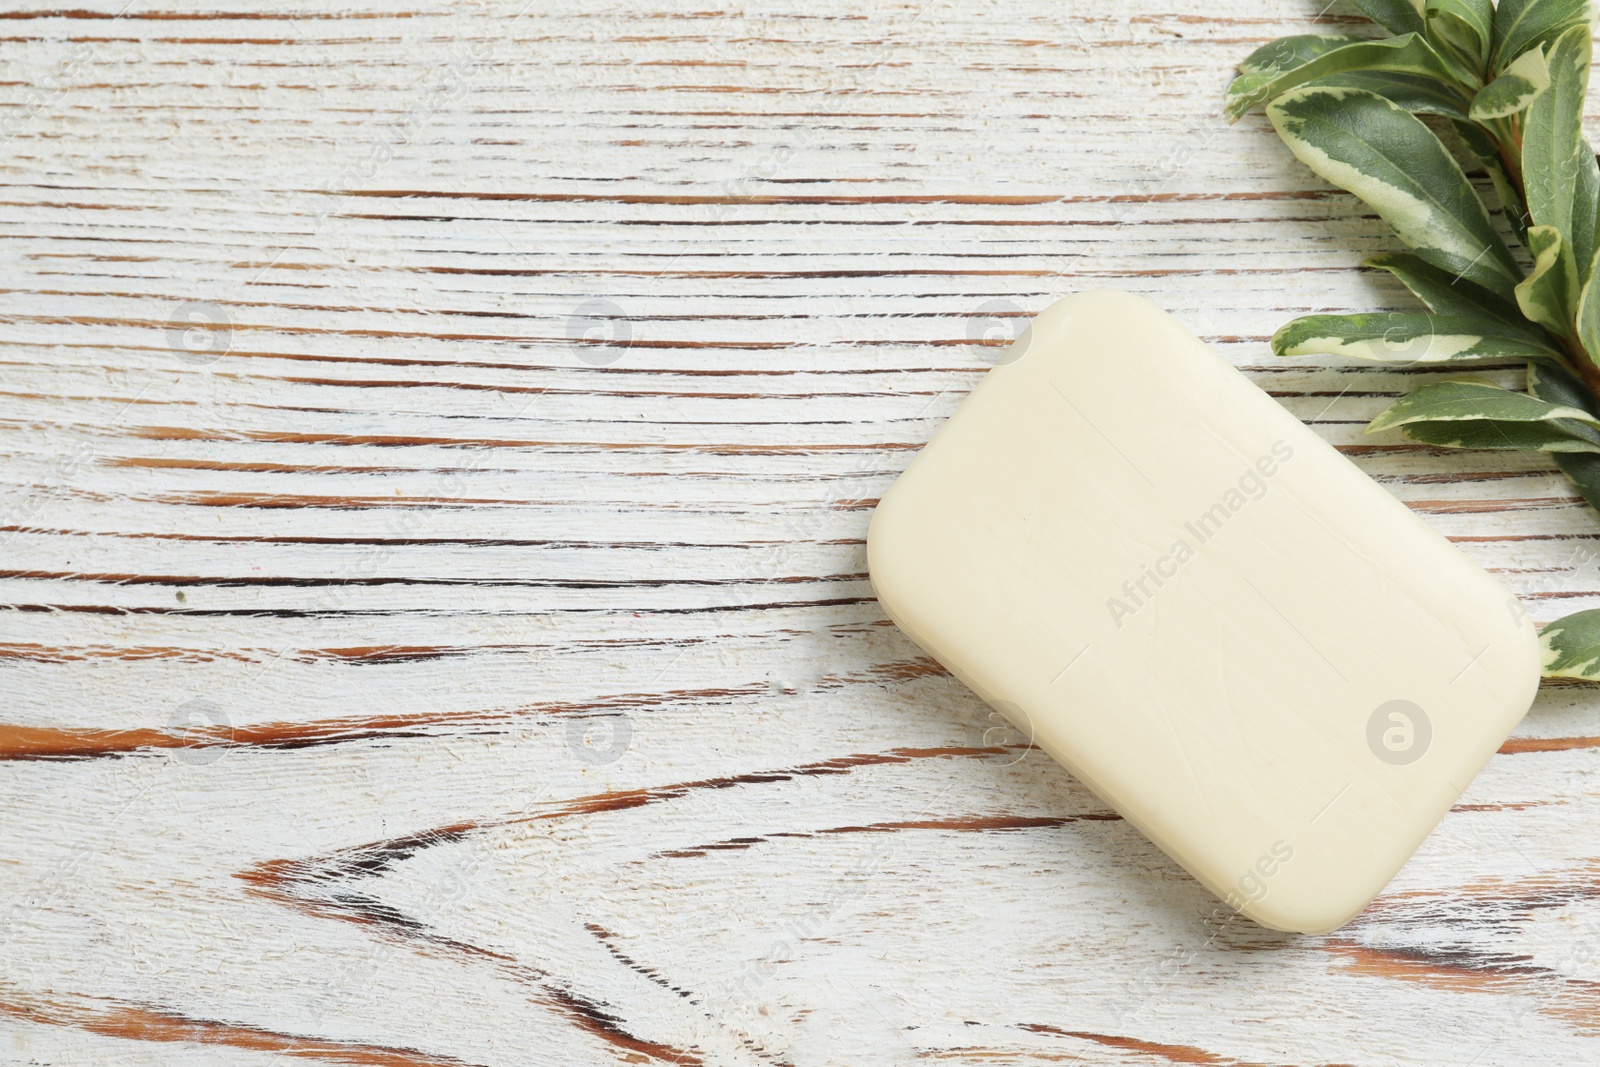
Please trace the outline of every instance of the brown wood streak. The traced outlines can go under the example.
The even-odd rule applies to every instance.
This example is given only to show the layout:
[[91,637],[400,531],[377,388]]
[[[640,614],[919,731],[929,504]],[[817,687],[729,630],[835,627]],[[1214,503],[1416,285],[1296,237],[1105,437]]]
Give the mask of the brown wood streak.
[[1351,974],[1413,983],[1445,992],[1527,996],[1536,1000],[1535,1008],[1544,1014],[1561,1019],[1588,1036],[1600,1035],[1600,983],[1566,977],[1554,970],[1516,962],[1528,957],[1515,957],[1503,962],[1486,959],[1487,954],[1463,950],[1458,960],[1439,958],[1441,954],[1413,948],[1378,948],[1335,937],[1323,945],[1328,952],[1343,959]]
[[0,724],[0,760],[57,760],[125,756],[140,752],[206,747],[288,749],[389,738],[426,737],[446,726],[467,733],[501,733],[514,724],[544,717],[560,719],[676,704],[747,697],[770,691],[768,685],[754,683],[741,687],[617,695],[588,701],[536,704],[512,710],[370,716],[298,721],[281,721],[251,725],[198,727],[178,733],[148,727],[122,730]]
[[615,934],[595,923],[589,922],[584,924],[584,928],[604,946],[610,955],[626,967],[660,986],[688,999],[693,997],[693,993],[672,984],[662,977],[658,971],[643,964],[624,953],[614,944]]
[[[766,693],[768,685],[753,683],[744,687],[645,694],[627,694],[584,702],[537,705],[509,712],[469,712],[355,717],[266,723],[249,726],[196,728],[180,734],[151,728],[113,729],[36,726],[0,723],[0,761],[81,759],[196,747],[290,749],[390,738],[425,737],[445,726],[469,732],[501,732],[504,727],[538,716],[579,716],[670,704],[685,700],[727,699]],[[1600,748],[1600,737],[1510,738],[1498,750],[1502,756]],[[915,661],[902,665],[890,664],[869,679],[887,681],[942,674],[944,669]],[[368,649],[319,650],[330,655],[369,662],[414,658],[402,650],[387,646]],[[819,681],[819,689],[862,682],[870,678],[829,678]],[[151,657],[178,650],[143,649],[140,656]],[[1001,750],[974,749],[988,754]]]
[[1504,742],[1497,751],[1501,754],[1542,753],[1594,748],[1600,747],[1600,737],[1588,736],[1573,736],[1575,737],[1525,738],[1513,737]]
[[[766,445],[750,444],[728,445],[652,442],[648,443],[477,438],[458,438],[382,435],[363,435],[274,431],[223,432],[180,427],[147,426],[136,429],[127,436],[153,440],[222,441],[244,440],[287,444],[354,445],[384,447],[416,447],[421,446],[496,449],[535,448],[623,451],[686,452],[733,456],[868,451],[920,451],[923,442],[820,443],[797,445],[778,444]],[[211,494],[220,500],[235,495],[246,501],[258,499],[310,499],[269,494]]]
[[[553,579],[494,577],[463,577],[455,578],[397,575],[377,575],[358,577],[322,577],[283,575],[194,575],[105,572],[23,570],[0,570],[0,581],[57,581],[99,583],[123,586],[138,586],[235,588],[254,587],[305,589],[335,587],[416,586],[455,586],[575,589],[618,589],[782,585],[860,581],[868,580],[868,572],[759,577],[682,578]],[[371,646],[364,648],[319,650],[337,657],[411,659],[430,658],[444,650],[435,646]]]
[[[937,367],[933,366],[895,367],[888,371],[878,368],[821,367],[771,368],[710,368],[629,366],[625,367],[585,366],[584,375],[602,375],[695,377],[879,376],[889,373],[919,373],[978,374],[983,369],[970,366]],[[352,353],[329,354],[235,349],[218,358],[235,360],[254,359],[395,367],[458,368],[528,372],[550,370],[549,364],[517,363],[489,360],[454,359],[443,357],[363,356]],[[142,352],[159,354],[169,352],[167,348],[126,343],[113,346],[92,344],[63,344],[58,347],[97,350],[111,350],[119,353]],[[1427,446],[1407,445],[1371,446],[1375,452],[1389,450],[1432,454]],[[140,404],[158,406],[172,402],[164,400],[138,400]],[[878,344],[874,341],[863,340],[851,344],[860,347]],[[15,344],[0,337],[0,345]],[[800,347],[784,342],[781,347]]]
[[[1531,956],[1510,954],[1480,947],[1491,940],[1485,934],[1505,936],[1542,913],[1600,899],[1600,858],[1562,872],[1538,875],[1514,884],[1496,879],[1452,889],[1448,895],[1432,890],[1381,896],[1354,924],[1351,935],[1325,937],[1319,947],[1343,963],[1352,974],[1410,983],[1445,992],[1517,995],[1530,998],[1539,1012],[1566,1022],[1583,1035],[1600,1035],[1600,982],[1571,978],[1554,968],[1533,963]],[[1419,939],[1438,940],[1426,934],[1443,923],[1462,932],[1444,948],[1392,943],[1413,928],[1423,931]],[[1383,947],[1365,943],[1359,936],[1362,927],[1380,926],[1390,935]],[[1594,953],[1579,940],[1575,952]]]
[[[1113,1048],[1160,1058],[1170,1063],[1202,1065],[1213,1065],[1217,1067],[1278,1067],[1258,1061],[1243,1061],[1215,1054],[1194,1046],[1162,1043],[1125,1036],[1083,1031],[1072,1031],[1045,1024],[1022,1024],[1021,1028],[1031,1032],[1075,1039],[1108,1048]],[[1324,1067],[1351,1067],[1343,1064],[1329,1064]]]
[[[59,664],[100,660],[118,660],[126,662],[137,662],[151,660],[188,660],[198,662],[230,660],[237,662],[250,662],[254,658],[245,653],[214,650],[198,651],[167,646],[113,646],[65,648],[34,643],[9,642],[0,644],[0,660],[48,664]],[[73,610],[105,611],[115,614],[119,609],[99,609],[78,605]],[[28,610],[26,605],[7,605],[16,610]]]
[[906,660],[900,660],[878,663],[862,671],[854,671],[841,674],[826,674],[817,680],[817,689],[835,689],[857,684],[890,684],[908,682],[927,677],[948,677],[948,671],[936,660],[926,655],[918,655]]
[[[30,533],[80,537],[103,537],[130,540],[148,540],[228,544],[251,544],[361,546],[447,546],[634,549],[660,551],[682,548],[711,549],[762,549],[796,543],[794,539],[772,538],[734,541],[641,540],[601,540],[584,538],[477,536],[356,536],[245,534],[215,534],[141,530],[93,530],[0,525],[0,534]],[[865,538],[842,537],[813,543],[864,546]]]
[[354,1067],[476,1067],[465,1061],[449,1055],[426,1053],[410,1048],[333,1040],[266,1029],[236,1022],[193,1018],[151,1006],[119,1000],[78,996],[31,996],[12,990],[0,990],[0,1014],[42,1025],[73,1028],[108,1038],[159,1043],[188,1043],[262,1052],[275,1052],[286,1056]]
[[1406,500],[1407,506],[1421,513],[1439,515],[1488,514],[1512,511],[1525,511],[1546,510],[1582,506],[1581,498],[1574,496],[1486,500]]
[[424,946],[460,960],[491,963],[514,980],[539,987],[543,1004],[566,1015],[575,1024],[618,1048],[675,1064],[698,1064],[702,1061],[693,1052],[646,1041],[627,1032],[620,1021],[539,968],[525,964],[508,955],[434,934],[422,922],[347,888],[351,880],[379,875],[423,849],[462,841],[473,835],[504,827],[626,810],[680,798],[696,792],[787,781],[806,776],[848,774],[861,767],[903,764],[922,759],[983,758],[1004,750],[976,748],[949,747],[926,749],[896,749],[881,753],[855,754],[784,769],[685,782],[653,788],[602,793],[556,803],[536,814],[460,822],[304,859],[265,860],[233,874],[247,886],[246,892],[311,916],[354,923],[377,929],[383,937]]
[[[687,848],[655,852],[650,858],[675,859],[704,857],[709,851],[740,851],[775,840],[813,839],[830,835],[872,833],[892,833],[906,831],[934,831],[968,833],[1003,832],[1023,830],[1056,828],[1084,821],[1121,821],[1122,816],[1109,812],[1068,816],[1037,817],[1017,816],[970,816],[931,820],[916,820],[833,827],[807,832],[780,832],[764,836],[735,838],[720,842]],[[1007,753],[1008,749],[997,747],[983,751],[999,755]]]
[[[25,642],[0,643],[0,659],[55,664],[105,659],[129,661],[166,660],[200,663],[228,660],[246,663],[261,663],[260,656],[243,652],[179,646],[47,645]],[[304,608],[239,607],[231,608],[201,608],[136,605],[126,606],[58,603],[52,604],[14,602],[0,609],[32,614],[87,614],[120,616],[167,615],[196,618],[231,616],[258,618],[314,618],[344,614],[337,604]],[[293,661],[308,663],[329,660],[360,663],[413,662],[462,656],[524,652],[539,646],[508,644],[443,645],[387,645],[281,650],[272,658],[290,656]],[[876,601],[871,595],[667,608],[638,605],[615,609],[611,613],[640,617],[644,615],[706,614],[868,604]],[[857,581],[853,575],[829,576],[788,576],[726,583],[746,587],[758,587]],[[366,616],[405,614],[405,608],[364,608],[351,611]],[[651,643],[676,646],[702,642],[703,637]],[[614,588],[609,586],[566,583],[556,588]],[[850,543],[825,541],[820,544]]]
[[[1226,193],[1185,193],[1117,194],[1076,196],[1060,195],[1006,195],[906,194],[862,195],[813,194],[768,195],[561,193],[522,193],[445,190],[400,190],[362,189],[346,191],[348,196],[376,198],[506,201],[563,203],[609,203],[651,205],[806,205],[951,204],[997,206],[1020,206],[1070,204],[1138,204],[1192,202],[1318,200],[1336,199],[1340,194],[1326,190],[1261,191]],[[309,195],[321,194],[322,190],[300,190]]]
[[97,11],[85,9],[51,9],[32,11],[0,12],[0,20],[69,19],[73,20],[140,21],[268,20],[273,21],[385,19],[414,17],[419,13],[402,10],[378,12],[319,13],[297,9],[292,16],[277,12],[188,12],[147,12],[129,11],[124,7],[117,11]]

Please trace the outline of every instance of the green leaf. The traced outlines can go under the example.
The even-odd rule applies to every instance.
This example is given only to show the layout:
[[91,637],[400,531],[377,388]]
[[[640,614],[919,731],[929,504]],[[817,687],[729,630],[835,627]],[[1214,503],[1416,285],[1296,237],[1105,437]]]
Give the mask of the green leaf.
[[1515,289],[1518,304],[1525,316],[1559,336],[1568,337],[1572,336],[1579,291],[1577,266],[1571,249],[1559,230],[1551,226],[1534,226],[1528,232],[1528,248],[1534,259],[1533,270]]
[[1540,642],[1543,653],[1542,675],[1548,678],[1560,677],[1588,680],[1600,680],[1600,608],[1573,614],[1547,625],[1540,633]]
[[[1459,87],[1439,81],[1436,77],[1380,71],[1352,71],[1318,78],[1313,84],[1362,88],[1378,93],[1412,112],[1439,114],[1466,119],[1468,100]],[[1302,35],[1281,38],[1261,47],[1239,64],[1239,77],[1230,89],[1230,97],[1250,94],[1287,72],[1345,45],[1371,40],[1365,38],[1325,35]]]
[[1478,123],[1509,116],[1525,110],[1550,84],[1549,69],[1542,51],[1535,49],[1518,57],[1496,78],[1475,95],[1470,106],[1470,117]]
[[1494,12],[1491,0],[1426,0],[1424,14],[1428,38],[1446,58],[1456,60],[1462,70],[1473,82],[1481,82],[1486,68],[1490,50]]
[[[1421,422],[1488,421],[1498,423],[1550,423],[1558,426],[1562,420],[1569,420],[1600,429],[1600,420],[1582,408],[1548,402],[1529,395],[1504,389],[1491,383],[1474,379],[1454,379],[1423,386],[1399,400],[1369,424],[1368,433]],[[1600,451],[1600,445],[1594,445],[1594,451]]]
[[[1328,76],[1355,71],[1379,71],[1428,77],[1447,85],[1455,84],[1455,74],[1427,42],[1416,33],[1377,41],[1356,41],[1317,55],[1272,77],[1268,68],[1242,75],[1230,86],[1224,112],[1230,122],[1235,121],[1253,108],[1294,88]],[[1470,98],[1463,94],[1462,103],[1468,103]]]
[[1579,379],[1560,366],[1539,365],[1528,367],[1528,392],[1535,397],[1555,404],[1581,408],[1593,412],[1597,402]]
[[[1581,381],[1560,367],[1530,364],[1528,371],[1528,390],[1530,394],[1549,402],[1594,410],[1595,400]],[[1552,458],[1585,500],[1592,506],[1600,509],[1600,455],[1583,453],[1559,452],[1552,454]],[[1579,423],[1566,423],[1567,428],[1581,434],[1594,434],[1593,439],[1600,443],[1600,435]]]
[[1395,34],[1423,31],[1424,23],[1421,5],[1410,0],[1351,0],[1352,5],[1367,17]]
[[1458,134],[1481,163],[1494,186],[1502,208],[1519,242],[1526,248],[1529,223],[1525,203],[1519,190],[1508,171],[1495,142],[1483,127],[1471,121],[1456,121],[1453,125]]
[[[1597,289],[1597,281],[1600,277],[1591,263],[1588,281],[1583,285],[1575,315],[1575,327],[1577,337],[1591,361],[1600,364],[1600,293]],[[1595,254],[1600,257],[1600,250]]]
[[[1527,376],[1528,394],[1549,403],[1581,409],[1595,415],[1596,401],[1585,385],[1565,368],[1554,364],[1529,365]],[[1582,422],[1566,421],[1561,424],[1575,435],[1600,444],[1600,431]]]
[[1424,0],[1424,17],[1428,22],[1446,16],[1456,19],[1478,42],[1485,58],[1492,40],[1495,14],[1493,0]]
[[1386,99],[1364,90],[1312,86],[1292,91],[1269,104],[1266,113],[1292,152],[1321,177],[1365,200],[1424,260],[1511,299],[1522,273],[1490,222],[1489,215],[1449,151],[1421,121]]
[[1554,227],[1565,236],[1579,265],[1580,281],[1586,281],[1590,263],[1595,251],[1596,209],[1600,194],[1600,170],[1593,150],[1583,138],[1581,125],[1592,50],[1587,22],[1562,33],[1551,45],[1546,57],[1550,75],[1550,87],[1532,102],[1526,114],[1522,155],[1522,166],[1529,213],[1534,224]]
[[1405,437],[1416,442],[1433,446],[1477,450],[1518,451],[1541,451],[1558,455],[1593,456],[1600,459],[1600,444],[1571,434],[1560,425],[1549,423],[1524,423],[1487,420],[1452,420],[1436,422],[1419,422],[1406,425],[1401,429]]
[[1600,455],[1580,453],[1555,453],[1552,457],[1586,502],[1600,510]]
[[1466,119],[1470,102],[1465,94],[1452,84],[1443,83],[1434,78],[1415,75],[1376,71],[1355,71],[1320,78],[1307,84],[1364,89],[1382,96],[1410,112],[1441,115],[1460,120]]
[[1521,337],[1545,347],[1550,347],[1549,340],[1542,331],[1528,322],[1516,304],[1472,283],[1438,268],[1412,253],[1395,252],[1380,254],[1366,259],[1364,266],[1387,271],[1397,278],[1436,315],[1461,317],[1484,316],[1493,320],[1493,328],[1486,328],[1484,332],[1511,337]]
[[1326,35],[1313,34],[1289,36],[1277,39],[1257,49],[1237,65],[1240,75],[1263,73],[1274,77],[1345,45],[1371,39],[1344,35]]
[[[1463,408],[1451,405],[1452,395],[1439,392],[1438,385],[1465,384],[1473,394],[1487,390],[1495,403],[1478,405],[1488,413],[1499,417],[1448,417],[1404,423],[1401,430],[1408,439],[1433,446],[1488,450],[1541,451],[1549,453],[1564,470],[1569,463],[1600,465],[1600,430],[1582,420],[1558,417],[1560,412],[1588,410],[1581,398],[1574,404],[1565,382],[1582,394],[1583,388],[1562,369],[1546,363],[1529,366],[1529,386],[1534,404],[1545,403],[1544,413],[1558,416],[1536,421],[1508,417],[1504,397],[1521,398],[1511,402],[1522,408],[1530,397],[1507,391],[1483,382],[1445,383],[1423,387],[1390,408],[1385,417],[1407,403],[1430,404],[1430,396],[1438,396],[1445,416],[1459,416]],[[1552,388],[1552,383],[1559,387],[1560,397],[1535,392],[1536,385],[1542,389]],[[1471,402],[1480,403],[1475,395]]]
[[1394,312],[1346,315],[1315,315],[1295,319],[1278,330],[1271,341],[1274,353],[1283,356],[1326,354],[1395,363],[1420,364],[1482,360],[1557,360],[1557,354],[1545,345],[1509,333],[1503,324],[1480,312],[1462,316]]
[[1585,501],[1592,507],[1600,509],[1600,455],[1580,453],[1556,453],[1551,456],[1558,466],[1573,484]]
[[1491,69],[1497,72],[1504,69],[1520,55],[1553,39],[1574,25],[1589,26],[1592,16],[1589,0],[1499,0],[1495,15],[1494,36],[1496,43],[1491,59]]

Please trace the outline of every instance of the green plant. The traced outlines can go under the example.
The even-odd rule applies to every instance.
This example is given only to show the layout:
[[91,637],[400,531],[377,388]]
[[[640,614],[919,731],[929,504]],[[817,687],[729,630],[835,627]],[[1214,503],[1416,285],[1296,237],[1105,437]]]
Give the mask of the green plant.
[[[1424,304],[1419,312],[1303,316],[1281,327],[1271,344],[1278,355],[1331,354],[1406,364],[1526,364],[1526,392],[1513,391],[1481,378],[1460,377],[1421,386],[1374,419],[1368,432],[1398,427],[1408,439],[1434,446],[1548,452],[1590,505],[1600,506],[1600,167],[1580,128],[1591,60],[1594,13],[1588,0],[1363,0],[1349,0],[1360,12],[1393,35],[1384,39],[1315,35],[1286,37],[1257,50],[1241,64],[1225,105],[1230,122],[1260,105],[1289,149],[1319,176],[1365,201],[1412,251],[1374,256],[1366,265],[1390,272]],[[1571,615],[1543,629],[1545,675],[1600,680],[1600,609]],[[1459,155],[1487,174],[1501,215],[1532,266],[1524,269],[1495,226],[1493,215],[1459,163]],[[1460,139],[1457,151],[1449,149],[1434,128]]]

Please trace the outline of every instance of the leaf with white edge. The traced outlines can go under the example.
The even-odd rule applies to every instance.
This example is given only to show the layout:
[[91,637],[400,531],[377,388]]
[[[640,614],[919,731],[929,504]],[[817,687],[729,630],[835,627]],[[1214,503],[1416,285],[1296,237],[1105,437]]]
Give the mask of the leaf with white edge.
[[1367,91],[1332,87],[1303,87],[1273,101],[1266,110],[1270,120],[1295,155],[1323,178],[1365,200],[1424,260],[1512,300],[1522,273],[1490,221],[1487,211],[1451,154],[1426,125],[1400,107]]
[[1569,678],[1587,680],[1600,680],[1600,608],[1572,614],[1547,625],[1540,633],[1540,644],[1543,655],[1542,675],[1547,678]]
[[1482,126],[1470,121],[1455,121],[1453,125],[1458,134],[1478,159],[1494,185],[1498,199],[1518,241],[1526,247],[1529,222],[1524,200],[1517,185],[1511,177],[1494,141]]
[[1391,273],[1434,313],[1441,316],[1486,317],[1494,321],[1494,327],[1488,331],[1497,335],[1524,338],[1542,347],[1550,347],[1550,340],[1543,331],[1529,323],[1517,305],[1481,287],[1438,268],[1412,253],[1393,252],[1377,254],[1364,261],[1363,266]]
[[1447,84],[1431,77],[1376,71],[1356,71],[1320,78],[1308,84],[1363,89],[1380,95],[1412,113],[1435,114],[1459,120],[1466,120],[1470,103],[1466,94],[1454,84]]
[[1351,0],[1352,5],[1367,17],[1395,34],[1421,32],[1424,28],[1423,4],[1409,0]]
[[[1449,87],[1456,84],[1456,75],[1425,39],[1415,33],[1377,41],[1357,41],[1320,54],[1273,77],[1267,77],[1267,70],[1241,75],[1230,87],[1224,113],[1230,122],[1235,121],[1253,108],[1290,90],[1325,77],[1355,71],[1381,71],[1432,78]],[[1471,99],[1463,94],[1463,104]]]
[[[1530,364],[1527,373],[1528,393],[1549,402],[1593,409],[1597,401],[1581,381],[1562,368],[1543,364]],[[1550,455],[1586,502],[1600,510],[1600,454],[1577,452],[1554,452]],[[1600,444],[1600,433],[1582,424],[1569,422],[1561,424],[1572,432]]]
[[1553,453],[1552,457],[1558,466],[1573,484],[1585,501],[1595,508],[1600,510],[1600,455],[1579,453]]
[[[1438,447],[1506,451],[1541,451],[1549,454],[1564,471],[1574,467],[1580,476],[1600,468],[1600,430],[1583,422],[1570,419],[1528,422],[1482,419],[1453,419],[1442,421],[1419,421],[1402,425],[1402,432],[1408,439]],[[1590,400],[1582,384],[1558,366],[1542,363],[1528,366],[1529,395],[1558,407],[1587,410]],[[1583,484],[1573,479],[1583,493]]]
[[1431,446],[1472,450],[1509,451],[1538,451],[1561,455],[1600,455],[1600,444],[1568,432],[1564,424],[1540,423],[1496,422],[1492,420],[1456,420],[1452,421],[1410,423],[1401,428],[1406,439]]
[[1565,31],[1551,44],[1546,56],[1550,77],[1550,86],[1529,105],[1524,122],[1522,166],[1529,213],[1534,225],[1554,227],[1565,236],[1579,266],[1580,282],[1587,280],[1588,269],[1596,247],[1596,210],[1600,195],[1600,165],[1582,133],[1582,118],[1592,49],[1587,22]]
[[1442,16],[1449,16],[1459,21],[1480,43],[1486,57],[1492,39],[1495,10],[1493,0],[1424,0],[1423,11],[1425,21],[1431,21]]
[[[1591,264],[1588,281],[1582,287],[1575,315],[1575,327],[1577,338],[1592,362],[1600,366],[1600,287],[1600,273],[1596,272],[1595,264]],[[1596,257],[1600,259],[1600,250],[1596,250]]]
[[[1461,119],[1467,118],[1468,98],[1458,86],[1439,81],[1436,77],[1380,71],[1354,71],[1317,78],[1315,84],[1362,88],[1382,95],[1412,112],[1438,114]],[[1229,88],[1229,98],[1247,96],[1285,73],[1332,51],[1352,43],[1370,42],[1370,38],[1329,35],[1298,35],[1278,39],[1258,49],[1238,65],[1239,76]]]
[[1560,231],[1550,226],[1534,226],[1528,232],[1528,248],[1534,259],[1533,270],[1515,289],[1518,304],[1525,316],[1559,336],[1571,337],[1579,292],[1578,273],[1574,255]]
[[[1529,367],[1527,371],[1528,393],[1538,398],[1556,404],[1593,410],[1596,405],[1596,400],[1579,379],[1562,367],[1541,364]],[[1600,441],[1600,434],[1595,438]]]
[[1570,420],[1600,429],[1600,420],[1583,408],[1551,403],[1526,394],[1508,390],[1488,382],[1474,379],[1454,379],[1423,386],[1397,401],[1370,423],[1366,432],[1372,433],[1417,422],[1486,421],[1501,423],[1534,423]]
[[1461,315],[1392,312],[1346,315],[1315,315],[1295,319],[1278,330],[1271,341],[1274,353],[1281,356],[1325,354],[1392,363],[1421,364],[1491,360],[1555,361],[1559,354],[1544,345],[1521,336],[1505,336],[1509,331],[1499,322],[1483,314]]
[[1277,39],[1257,49],[1237,65],[1238,74],[1266,74],[1270,77],[1275,77],[1317,57],[1349,44],[1371,40],[1347,35],[1292,35]]
[[1491,0],[1426,0],[1424,11],[1427,37],[1446,58],[1454,60],[1470,81],[1481,81],[1488,61],[1492,35],[1494,10]]
[[1550,73],[1542,50],[1534,49],[1518,57],[1496,78],[1475,95],[1470,106],[1469,117],[1478,122],[1507,117],[1524,110],[1550,86]]
[[1499,0],[1495,14],[1494,39],[1496,43],[1491,59],[1491,68],[1495,73],[1503,70],[1520,55],[1551,40],[1575,24],[1589,25],[1592,16],[1589,0]]

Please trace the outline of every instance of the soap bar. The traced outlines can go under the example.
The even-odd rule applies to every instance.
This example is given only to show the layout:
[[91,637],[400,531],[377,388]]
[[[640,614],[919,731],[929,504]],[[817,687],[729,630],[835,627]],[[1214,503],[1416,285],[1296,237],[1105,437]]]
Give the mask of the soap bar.
[[1269,928],[1320,934],[1344,925],[1385,887],[1526,712],[1537,690],[1540,659],[1534,626],[1504,587],[1200,341],[1148,301],[1127,293],[1091,291],[1057,301],[1036,318],[884,495],[869,525],[868,554],[872,586],[894,623],[1230,907]]

